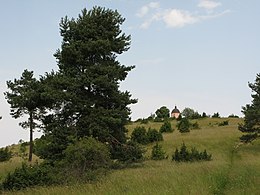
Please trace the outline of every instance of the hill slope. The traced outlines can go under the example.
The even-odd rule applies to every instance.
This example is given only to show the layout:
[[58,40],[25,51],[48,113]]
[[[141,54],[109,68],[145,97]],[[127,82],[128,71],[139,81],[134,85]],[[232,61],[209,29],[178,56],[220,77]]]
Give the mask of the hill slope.
[[[199,119],[197,121],[201,129],[191,131],[190,133],[182,134],[176,130],[172,133],[164,134],[164,141],[160,143],[170,158],[160,161],[147,160],[142,165],[131,168],[113,171],[104,178],[96,183],[62,187],[40,187],[11,194],[114,194],[208,194],[260,194],[260,141],[258,140],[252,144],[246,145],[239,144],[238,140],[241,135],[237,128],[237,124],[243,121],[240,119]],[[176,147],[180,146],[184,141],[188,148],[194,146],[200,150],[208,149],[206,150],[213,155],[213,160],[208,162],[176,163],[171,161],[171,157]],[[149,123],[142,126],[159,129],[162,123]],[[223,120],[229,120],[229,126],[217,126]],[[130,132],[140,123],[134,123],[127,126]],[[147,145],[147,158],[150,155],[151,149],[154,144]],[[3,171],[3,167],[0,163],[0,176]],[[171,122],[175,128],[176,121]]]

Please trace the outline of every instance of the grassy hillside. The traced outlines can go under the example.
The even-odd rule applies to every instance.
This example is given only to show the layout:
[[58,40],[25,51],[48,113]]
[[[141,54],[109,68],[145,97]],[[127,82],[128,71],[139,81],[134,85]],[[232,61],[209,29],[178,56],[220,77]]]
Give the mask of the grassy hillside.
[[[112,194],[193,194],[260,194],[260,139],[252,144],[242,145],[238,142],[240,133],[237,129],[237,125],[243,121],[240,119],[200,119],[196,121],[200,124],[201,129],[191,131],[190,133],[182,134],[176,130],[172,133],[164,134],[164,141],[160,143],[170,158],[160,161],[147,160],[142,164],[132,168],[112,171],[105,177],[96,183],[70,186],[48,187],[39,187],[9,194]],[[212,154],[213,160],[205,162],[181,163],[172,162],[171,157],[176,147],[180,146],[184,141],[187,147],[195,146],[199,150],[207,149],[208,153]],[[7,170],[13,170],[15,166],[19,166],[19,162],[12,158],[12,162],[6,163],[0,163],[0,176],[6,174]],[[162,123],[149,123],[142,126],[159,129]],[[153,144],[149,144],[147,147],[146,157],[149,158]],[[218,126],[218,123],[225,120],[229,120],[229,126]],[[126,127],[131,131],[140,124],[134,123]],[[176,121],[171,122],[175,128]]]

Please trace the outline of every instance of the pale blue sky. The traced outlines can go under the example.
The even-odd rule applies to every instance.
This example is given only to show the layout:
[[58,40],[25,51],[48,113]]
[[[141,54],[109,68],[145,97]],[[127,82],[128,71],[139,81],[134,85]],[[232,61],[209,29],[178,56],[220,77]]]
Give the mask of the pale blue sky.
[[260,14],[260,1],[256,0],[163,0],[154,1],[142,0],[72,0],[39,1],[29,0],[12,0],[8,1],[0,1],[0,85],[0,115],[4,117],[0,122],[0,146],[17,143],[19,139],[28,140],[28,131],[24,130],[18,126],[18,120],[12,119],[9,115],[9,106],[4,98],[3,93],[6,89],[6,81],[19,77],[24,69],[33,70],[38,76],[57,68],[53,53],[60,47],[61,39],[59,35],[59,20],[66,15],[70,17],[76,17],[84,7],[91,8],[96,5],[118,10],[126,20],[122,28],[124,32],[132,36],[131,49],[119,58],[123,65],[137,65],[122,84],[120,89],[129,91],[140,101],[132,107],[132,119],[147,117],[158,108],[164,105],[171,109],[176,105],[181,111],[186,107],[190,107],[202,113],[212,114],[218,111],[222,117],[233,113],[241,116],[241,106],[251,102],[251,92],[247,85],[248,82],[253,82],[260,66],[260,28],[259,24]]

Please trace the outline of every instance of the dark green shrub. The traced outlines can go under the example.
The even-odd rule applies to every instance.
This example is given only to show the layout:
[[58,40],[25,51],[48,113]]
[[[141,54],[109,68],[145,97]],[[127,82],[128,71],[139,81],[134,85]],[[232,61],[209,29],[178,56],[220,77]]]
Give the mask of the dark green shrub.
[[0,151],[0,162],[8,161],[11,157],[12,156],[12,152],[10,151],[9,151],[8,147],[4,147],[6,148],[1,148]]
[[229,125],[229,121],[227,120],[225,121],[224,121],[218,124],[218,126],[225,126]]
[[257,137],[258,139],[258,137],[257,133],[251,133],[243,135],[240,137],[240,141],[244,142],[245,143],[249,143],[256,139]]
[[232,114],[227,117],[229,118],[239,118],[239,116]]
[[143,144],[147,144],[148,140],[147,139],[146,131],[145,127],[139,127],[141,126],[137,127],[133,130],[133,131],[131,135],[131,140],[138,143]]
[[166,157],[165,153],[166,154],[162,147],[162,146],[157,143],[154,147],[153,145],[151,158],[154,160],[162,160],[166,158]]
[[142,124],[148,124],[149,120],[147,119],[143,119],[139,122]]
[[165,121],[161,127],[160,126],[160,131],[161,133],[168,132],[173,132],[173,129],[170,122],[169,121]]
[[163,141],[163,137],[161,132],[159,132],[155,129],[153,129],[149,128],[147,134],[147,139],[149,143],[155,142],[158,141]]
[[207,153],[207,151],[205,150],[202,152],[200,152],[194,147],[189,151],[184,143],[183,143],[180,149],[180,151],[177,147],[172,157],[172,160],[178,162],[187,162],[200,161],[204,160],[208,161],[212,159],[212,155]]
[[14,172],[13,173],[9,173],[2,183],[2,188],[5,190],[18,190],[32,186],[42,186],[54,184],[58,181],[57,180],[51,177],[51,173],[53,173],[53,169],[52,167],[45,164],[31,166],[24,164],[20,168],[16,168]]
[[91,170],[95,170],[101,168],[108,168],[111,163],[110,154],[108,147],[104,144],[91,137],[86,137],[68,146],[66,150],[64,151],[65,157],[66,158],[62,161],[64,162],[66,167],[68,167],[75,172],[77,172],[80,174],[84,174],[86,171]]
[[125,144],[118,144],[115,146],[114,147],[114,152],[116,153],[115,155],[120,162],[129,163],[141,162],[144,158],[144,156],[143,156],[145,151],[143,147],[136,142],[132,141],[130,141]]
[[212,116],[212,118],[220,118],[220,114],[217,112],[218,113],[214,113]]
[[177,124],[177,128],[181,133],[185,133],[190,131],[190,127],[191,125],[188,119],[186,118],[184,118],[180,120]]

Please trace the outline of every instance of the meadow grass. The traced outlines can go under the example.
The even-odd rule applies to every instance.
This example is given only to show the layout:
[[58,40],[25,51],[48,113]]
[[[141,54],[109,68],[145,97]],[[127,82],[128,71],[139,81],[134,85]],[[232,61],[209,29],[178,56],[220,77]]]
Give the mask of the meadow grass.
[[[237,125],[242,122],[242,119],[199,119],[192,122],[198,122],[201,128],[197,130],[193,130],[189,133],[181,134],[176,130],[172,133],[167,133],[163,135],[164,141],[160,142],[168,156],[168,159],[158,161],[148,160],[132,168],[114,170],[96,182],[84,184],[77,184],[68,186],[37,187],[17,192],[10,192],[10,194],[105,194],[109,195],[120,194],[185,194],[203,194],[260,194],[260,139],[250,144],[244,145],[239,143],[239,138],[241,134],[237,129]],[[213,161],[196,162],[190,163],[178,163],[171,161],[172,155],[176,148],[180,146],[184,142],[188,148],[194,146],[200,151],[206,149],[208,153],[212,154]],[[135,123],[127,126],[130,132],[138,125],[159,129],[162,123],[155,123],[141,124]],[[146,157],[149,158],[153,144],[149,144],[147,147]],[[218,124],[225,120],[229,120],[229,126],[218,126]],[[173,127],[175,127],[177,121],[171,121]],[[11,166],[9,170],[14,169]]]

